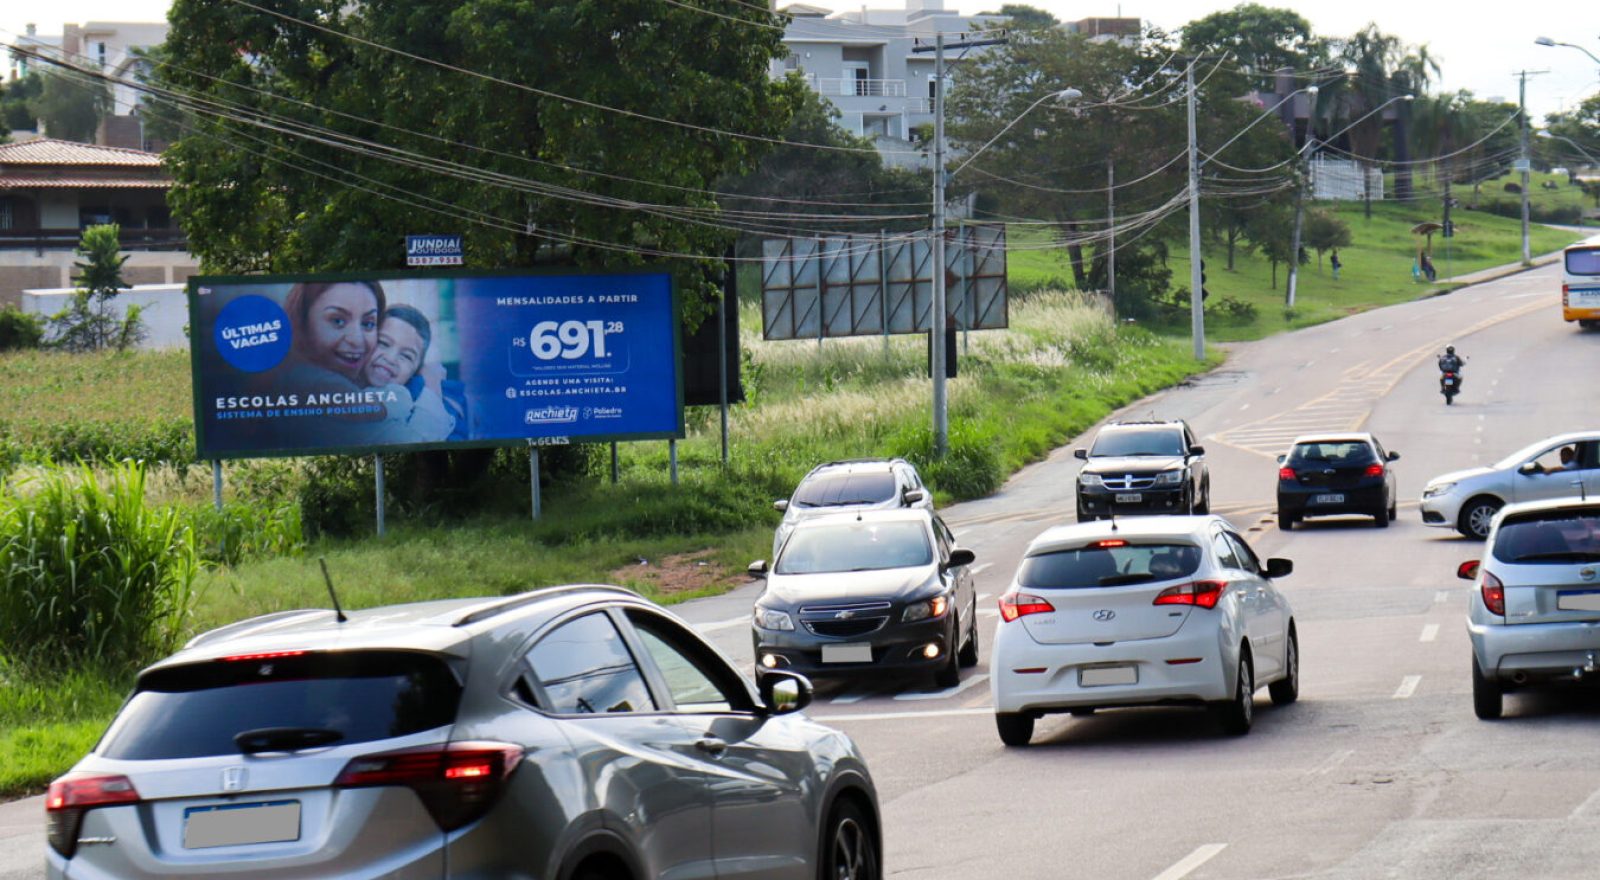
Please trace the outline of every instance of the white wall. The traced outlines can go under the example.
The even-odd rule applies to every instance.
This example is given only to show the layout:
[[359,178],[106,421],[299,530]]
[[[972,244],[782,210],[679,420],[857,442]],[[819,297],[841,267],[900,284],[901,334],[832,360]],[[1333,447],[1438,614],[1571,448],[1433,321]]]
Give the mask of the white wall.
[[[118,294],[112,301],[112,311],[119,319],[125,316],[128,304],[137,304],[143,308],[141,318],[147,330],[146,339],[140,347],[146,349],[188,348],[188,339],[185,332],[188,321],[187,302],[184,285],[149,285],[130,288]],[[20,300],[23,312],[48,317],[66,308],[71,302],[72,290],[25,290]]]

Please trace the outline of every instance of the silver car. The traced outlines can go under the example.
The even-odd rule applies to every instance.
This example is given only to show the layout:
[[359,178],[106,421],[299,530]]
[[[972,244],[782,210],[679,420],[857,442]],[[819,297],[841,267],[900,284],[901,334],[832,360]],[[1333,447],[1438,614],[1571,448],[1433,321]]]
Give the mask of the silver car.
[[933,512],[932,492],[924,485],[915,467],[904,459],[890,459],[867,459],[829,462],[815,467],[803,478],[790,498],[774,501],[774,508],[785,514],[775,532],[771,559],[776,560],[785,540],[797,522],[808,517],[856,510],[918,508]]
[[1554,436],[1532,444],[1489,466],[1447,473],[1429,480],[1423,492],[1419,511],[1425,525],[1456,529],[1464,535],[1482,540],[1486,538],[1496,512],[1504,505],[1580,495],[1580,490],[1592,494],[1600,493],[1600,432],[1592,431]]
[[1508,506],[1494,519],[1485,559],[1461,563],[1457,575],[1474,581],[1478,591],[1469,604],[1468,627],[1473,649],[1472,678],[1475,715],[1485,720],[1501,717],[1505,692],[1534,686],[1600,682],[1600,574],[1600,502],[1570,499]]
[[49,787],[47,871],[51,878],[550,878],[554,880],[645,880],[662,877],[789,878],[880,877],[877,800],[869,772],[850,739],[797,713],[810,700],[810,683],[794,673],[766,673],[754,688],[727,659],[676,618],[626,589],[574,585],[497,598],[430,602],[353,612],[295,611],[255,618],[208,633],[140,674],[135,690],[92,753]]

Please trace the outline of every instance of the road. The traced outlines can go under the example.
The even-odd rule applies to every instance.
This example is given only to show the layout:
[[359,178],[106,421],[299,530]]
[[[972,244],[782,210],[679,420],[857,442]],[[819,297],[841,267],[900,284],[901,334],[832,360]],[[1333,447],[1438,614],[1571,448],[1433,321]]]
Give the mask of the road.
[[[1442,297],[1393,307],[1236,348],[1223,369],[1128,408],[1124,417],[1186,418],[1203,439],[1211,464],[1215,510],[1239,525],[1260,555],[1293,558],[1297,571],[1279,583],[1294,605],[1302,647],[1301,700],[1279,709],[1260,692],[1255,728],[1247,738],[1223,738],[1204,713],[1181,710],[1127,710],[1043,719],[1028,749],[1005,749],[995,733],[986,676],[995,605],[1028,541],[1049,525],[1071,519],[1076,468],[1069,446],[1019,473],[997,495],[943,511],[961,543],[976,550],[985,643],[980,662],[955,689],[935,692],[912,680],[858,686],[821,682],[809,714],[850,732],[867,755],[882,798],[887,876],[935,880],[977,877],[1160,880],[1240,878],[1561,878],[1591,876],[1600,857],[1600,762],[1592,761],[1597,705],[1592,698],[1512,696],[1503,722],[1479,722],[1472,715],[1464,614],[1470,591],[1453,570],[1482,546],[1420,523],[1414,502],[1430,475],[1493,460],[1528,441],[1594,424],[1586,414],[1600,412],[1600,386],[1579,379],[1600,341],[1559,321],[1559,274],[1546,268]],[[1285,534],[1272,523],[1275,456],[1301,431],[1372,429],[1400,458],[1401,519],[1385,531],[1363,520],[1317,522]],[[676,609],[748,669],[751,586]],[[35,879],[43,843],[36,801],[0,806],[0,880]],[[1463,397],[1447,409],[1438,393],[1432,355],[1449,342],[1468,356]]]

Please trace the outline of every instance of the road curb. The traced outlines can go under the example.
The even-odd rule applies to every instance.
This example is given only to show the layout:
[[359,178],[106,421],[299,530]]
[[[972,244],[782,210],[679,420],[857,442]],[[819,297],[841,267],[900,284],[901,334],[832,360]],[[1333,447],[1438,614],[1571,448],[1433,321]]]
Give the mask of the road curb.
[[1461,282],[1459,286],[1433,291],[1423,295],[1418,299],[1426,299],[1449,295],[1455,292],[1486,283],[1496,281],[1555,263],[1561,258],[1561,252],[1554,252],[1534,258],[1527,267],[1519,263],[1483,270],[1473,280]]

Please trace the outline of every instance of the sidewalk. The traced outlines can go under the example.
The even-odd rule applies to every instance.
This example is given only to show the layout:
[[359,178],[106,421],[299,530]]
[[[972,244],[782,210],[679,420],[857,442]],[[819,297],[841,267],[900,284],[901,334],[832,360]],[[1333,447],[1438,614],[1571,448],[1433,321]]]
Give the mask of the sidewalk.
[[[1436,284],[1448,283],[1469,286],[1493,281],[1558,262],[1563,254],[1560,250],[1546,254],[1534,256],[1529,266],[1525,267],[1519,262],[1506,264],[1460,275],[1440,279]],[[1429,296],[1447,295],[1460,287],[1430,292]]]

